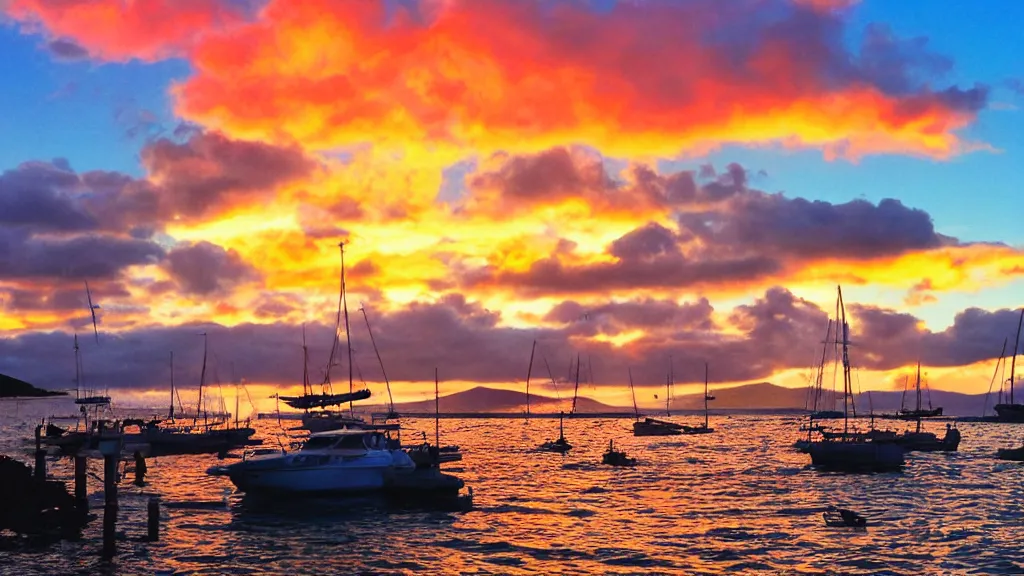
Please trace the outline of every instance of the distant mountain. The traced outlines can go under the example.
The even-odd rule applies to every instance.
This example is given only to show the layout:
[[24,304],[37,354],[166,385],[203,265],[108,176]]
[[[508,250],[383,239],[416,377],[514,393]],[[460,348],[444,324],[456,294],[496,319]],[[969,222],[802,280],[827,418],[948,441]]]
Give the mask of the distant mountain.
[[[804,409],[807,395],[807,388],[787,388],[764,382],[711,390],[716,399],[708,403],[711,410],[787,409]],[[924,407],[932,406],[943,407],[945,415],[964,416],[980,416],[985,406],[985,394],[972,395],[946,391],[926,391],[922,391]],[[896,391],[870,391],[870,399],[868,392],[854,396],[857,414],[868,414],[872,409],[876,413],[892,413],[899,410],[903,393]],[[690,394],[674,398],[673,409],[694,410],[703,409],[702,394]],[[913,409],[915,402],[913,391],[907,391],[906,406]],[[829,402],[832,398],[831,390],[826,390],[824,402]],[[842,398],[840,393],[835,409],[842,410]],[[988,402],[989,413],[995,401],[994,395]],[[832,406],[819,406],[819,409],[830,409]]]
[[41,389],[19,379],[0,374],[0,398],[29,397],[67,396],[67,392],[57,392]]
[[[468,390],[440,397],[438,403],[440,412],[526,412],[526,396],[524,392],[479,386]],[[530,399],[531,411],[544,412],[556,412],[560,410],[569,412],[572,402],[571,398],[558,399],[531,394]],[[625,411],[626,409],[614,407],[583,397],[577,397],[577,412],[606,412]],[[395,409],[399,412],[434,412],[435,406],[434,399],[421,401],[395,404]]]
[[[710,390],[716,399],[708,403],[711,411],[778,410],[801,410],[805,409],[806,388],[786,388],[766,382]],[[439,397],[440,412],[526,412],[526,393],[519,391],[478,386],[468,390]],[[984,395],[971,395],[945,391],[932,391],[930,395],[932,407],[943,407],[945,415],[962,416],[979,416],[985,404]],[[869,404],[868,393],[858,395],[854,398],[857,414],[868,414],[872,408],[876,414],[893,413],[899,409],[902,393],[891,391],[871,391]],[[530,399],[531,410],[537,412],[570,412],[572,397],[559,399],[531,394]],[[578,397],[577,412],[632,412],[632,407],[611,406],[586,397]],[[672,402],[672,411],[703,410],[702,394],[688,394],[675,397]],[[434,399],[413,402],[399,403],[394,406],[398,412],[431,413],[435,410]],[[662,407],[641,407],[641,412],[651,414],[663,411]],[[908,390],[906,401],[908,407],[912,408],[915,398]],[[995,398],[988,401],[988,412],[991,413]],[[928,406],[929,393],[924,391],[924,405]],[[835,408],[842,410],[841,395]],[[831,399],[830,389],[826,394]],[[384,407],[373,409],[383,411]]]

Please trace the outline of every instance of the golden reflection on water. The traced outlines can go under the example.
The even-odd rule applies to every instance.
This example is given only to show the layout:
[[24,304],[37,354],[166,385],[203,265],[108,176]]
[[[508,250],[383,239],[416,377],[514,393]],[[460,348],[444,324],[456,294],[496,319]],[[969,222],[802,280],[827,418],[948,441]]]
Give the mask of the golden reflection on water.
[[[152,458],[145,489],[122,483],[119,529],[127,534],[115,567],[102,568],[97,559],[101,522],[93,522],[82,542],[2,559],[0,572],[16,565],[19,574],[81,572],[319,574],[331,573],[652,574],[881,574],[1023,573],[1020,554],[1024,466],[993,460],[995,448],[1013,443],[1018,426],[962,423],[963,440],[959,454],[911,454],[905,473],[867,476],[824,474],[806,468],[810,458],[790,448],[801,435],[795,417],[713,417],[714,435],[634,438],[629,420],[566,419],[566,436],[575,448],[567,455],[535,452],[536,445],[558,435],[558,420],[442,420],[442,444],[460,444],[466,459],[447,467],[475,489],[475,510],[466,514],[388,510],[367,499],[260,502],[234,492],[227,478],[206,476],[205,469],[222,462],[214,456]],[[826,528],[820,512],[831,504],[854,508],[879,523],[864,530]],[[162,494],[165,502],[160,543],[132,542],[144,533],[147,495]],[[641,461],[635,469],[617,469],[598,464],[609,439]],[[433,438],[432,420],[403,421],[405,444]],[[257,421],[258,436],[274,447],[285,434],[274,420]],[[170,508],[168,502],[221,500],[228,495],[226,508],[197,510]],[[90,477],[90,495],[94,510],[102,510],[101,482]],[[71,479],[71,462],[50,462],[53,476]],[[29,461],[20,443],[3,448]],[[30,424],[15,432],[20,439],[32,436]],[[100,463],[93,460],[89,471],[100,475]]]

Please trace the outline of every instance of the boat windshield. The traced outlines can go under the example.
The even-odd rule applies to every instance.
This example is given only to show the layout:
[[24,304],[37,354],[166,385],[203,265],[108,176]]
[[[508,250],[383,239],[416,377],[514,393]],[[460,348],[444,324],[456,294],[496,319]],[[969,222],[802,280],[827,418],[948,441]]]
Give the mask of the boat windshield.
[[305,450],[316,450],[329,448],[337,442],[337,437],[314,437],[307,440],[302,449]]

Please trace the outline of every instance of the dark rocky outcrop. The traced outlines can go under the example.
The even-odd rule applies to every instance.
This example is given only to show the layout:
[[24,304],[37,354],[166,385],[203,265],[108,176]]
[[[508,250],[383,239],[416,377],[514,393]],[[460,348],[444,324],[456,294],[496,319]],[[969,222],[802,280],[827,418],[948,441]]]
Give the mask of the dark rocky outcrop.
[[21,535],[50,540],[78,538],[90,517],[76,509],[73,497],[62,482],[49,480],[43,481],[34,478],[30,467],[7,456],[0,456],[0,533],[6,530]]
[[68,392],[58,391],[52,391],[41,389],[21,380],[0,373],[0,398],[27,397],[37,397],[66,396]]

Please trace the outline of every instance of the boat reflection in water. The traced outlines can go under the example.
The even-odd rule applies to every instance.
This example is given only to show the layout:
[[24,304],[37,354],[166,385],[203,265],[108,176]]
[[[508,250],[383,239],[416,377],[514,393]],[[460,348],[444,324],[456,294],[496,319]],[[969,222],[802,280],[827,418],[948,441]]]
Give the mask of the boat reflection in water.
[[383,489],[389,477],[397,472],[410,472],[417,466],[398,443],[379,431],[344,429],[312,434],[298,452],[257,455],[227,466],[211,468],[211,475],[226,475],[238,489],[248,492],[277,492],[297,494],[362,492]]

